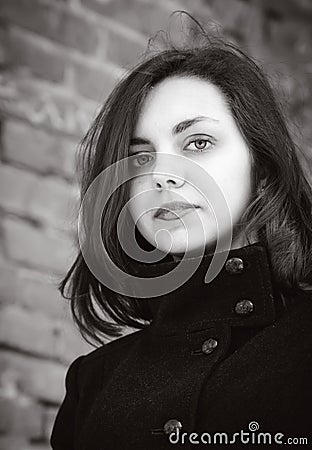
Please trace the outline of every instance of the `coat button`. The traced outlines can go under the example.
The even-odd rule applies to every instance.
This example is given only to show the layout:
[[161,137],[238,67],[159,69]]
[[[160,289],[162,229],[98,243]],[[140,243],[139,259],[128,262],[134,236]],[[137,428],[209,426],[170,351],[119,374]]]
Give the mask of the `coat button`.
[[244,264],[242,259],[237,257],[233,257],[226,261],[226,263],[225,268],[228,273],[233,274],[241,273],[244,269]]
[[182,428],[182,424],[179,420],[175,419],[169,419],[165,424],[163,428],[165,434],[170,434],[179,430]]
[[214,351],[218,344],[217,340],[213,339],[214,338],[210,338],[206,340],[203,343],[201,348],[203,353],[208,354],[212,353]]
[[250,300],[246,299],[240,301],[238,301],[235,306],[235,312],[240,315],[247,315],[254,311],[254,306],[252,302]]

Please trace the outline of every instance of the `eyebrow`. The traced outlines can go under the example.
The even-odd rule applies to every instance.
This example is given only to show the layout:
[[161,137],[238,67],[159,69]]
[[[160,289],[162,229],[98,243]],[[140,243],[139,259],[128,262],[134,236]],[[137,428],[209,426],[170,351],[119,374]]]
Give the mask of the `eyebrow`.
[[185,120],[179,123],[173,127],[172,134],[175,135],[179,134],[186,130],[186,129],[199,122],[207,120],[214,122],[220,122],[216,119],[214,119],[207,116],[198,116],[196,117],[191,119]]
[[[179,134],[186,130],[186,129],[199,122],[207,120],[213,122],[217,123],[220,121],[219,120],[206,116],[197,116],[197,117],[190,119],[185,120],[175,125],[172,130],[172,134],[175,135]],[[141,145],[148,144],[151,143],[147,140],[142,138],[137,137],[133,137],[130,142],[130,145]]]

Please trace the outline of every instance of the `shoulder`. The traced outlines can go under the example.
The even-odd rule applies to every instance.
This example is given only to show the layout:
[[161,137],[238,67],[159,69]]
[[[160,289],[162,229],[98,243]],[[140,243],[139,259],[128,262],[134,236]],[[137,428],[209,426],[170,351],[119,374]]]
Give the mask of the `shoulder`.
[[86,354],[78,356],[71,364],[68,370],[68,374],[71,379],[76,375],[76,382],[79,378],[79,384],[84,382],[92,376],[92,374],[99,374],[100,371],[107,371],[123,359],[123,356],[127,354],[130,348],[144,337],[146,329],[134,331],[134,332],[113,340],[105,344]]
[[300,292],[287,299],[286,309],[283,315],[273,324],[265,328],[256,339],[249,344],[254,346],[255,350],[261,353],[262,360],[267,362],[267,366],[281,370],[293,371],[293,373],[306,370],[308,368],[312,368],[312,298],[311,294],[304,294]]
[[286,311],[285,316],[285,321],[293,323],[294,327],[297,327],[297,325],[304,328],[304,330],[312,332],[311,320],[312,314],[312,293],[300,291],[290,294],[284,298]]
[[283,334],[301,336],[305,336],[306,340],[310,337],[312,340],[312,293],[309,293],[300,291],[284,296],[285,308],[284,312],[274,325],[273,328],[283,331]]
[[[278,346],[283,354],[285,350],[285,342],[287,342],[288,356],[290,351],[302,355],[306,350],[310,355],[312,346],[312,294],[298,292],[287,298],[287,305],[285,314],[272,325],[267,327],[261,335],[266,342],[266,352],[269,352],[269,348],[275,351]],[[97,348],[89,353],[80,356],[73,361],[68,370],[67,378],[75,382],[79,381],[78,385],[88,383],[92,379],[102,379],[118,366],[121,362],[128,354],[131,348],[144,340],[148,332],[148,325],[145,329],[136,331],[116,339]],[[104,377],[98,377],[101,372]],[[254,341],[249,344],[253,345]]]
[[81,356],[83,357],[81,365],[83,366],[89,362],[94,361],[98,359],[109,355],[113,352],[119,350],[126,349],[137,341],[140,340],[145,333],[145,329],[141,330],[135,331],[134,332],[112,340],[90,352]]

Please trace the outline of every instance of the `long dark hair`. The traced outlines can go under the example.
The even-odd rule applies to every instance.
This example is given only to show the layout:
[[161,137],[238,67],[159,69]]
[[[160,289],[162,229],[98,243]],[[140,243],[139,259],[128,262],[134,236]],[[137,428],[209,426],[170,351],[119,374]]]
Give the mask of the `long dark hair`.
[[[295,146],[290,136],[278,103],[263,71],[252,59],[236,46],[219,38],[213,39],[205,35],[200,44],[182,48],[169,47],[153,54],[133,68],[118,84],[112,92],[81,143],[79,165],[81,176],[81,201],[94,179],[107,167],[128,156],[129,144],[142,105],[152,86],[171,76],[194,76],[209,81],[218,87],[224,95],[235,120],[247,142],[254,162],[253,167],[254,195],[240,222],[244,224],[246,240],[255,233],[268,249],[274,276],[281,288],[305,290],[311,287],[312,259],[312,194],[311,187],[297,156]],[[103,344],[103,338],[120,336],[126,326],[142,330],[150,322],[151,316],[147,300],[119,295],[102,284],[90,271],[80,250],[78,256],[59,287],[63,296],[69,299],[73,318],[85,340],[93,345],[92,341]],[[120,268],[126,270],[130,263],[119,243],[116,224],[120,212],[128,199],[128,187],[124,184],[113,194],[103,216],[103,242],[112,261]],[[265,178],[265,188],[260,191],[257,186]]]

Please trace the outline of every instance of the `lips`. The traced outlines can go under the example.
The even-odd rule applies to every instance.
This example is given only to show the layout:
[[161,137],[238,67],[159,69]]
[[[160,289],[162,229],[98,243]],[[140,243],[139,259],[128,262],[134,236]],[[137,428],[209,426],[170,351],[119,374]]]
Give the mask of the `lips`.
[[169,202],[171,203],[166,203],[162,205],[162,207],[157,210],[154,215],[155,218],[161,218],[169,220],[179,219],[179,216],[183,215],[187,212],[188,212],[195,209],[200,207],[198,206],[190,203],[182,202]]

